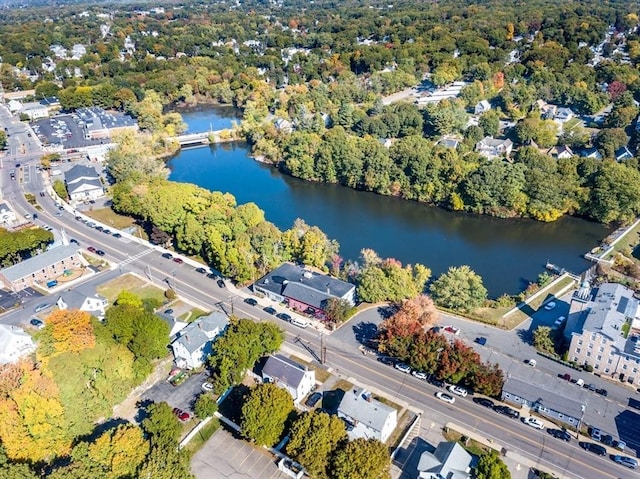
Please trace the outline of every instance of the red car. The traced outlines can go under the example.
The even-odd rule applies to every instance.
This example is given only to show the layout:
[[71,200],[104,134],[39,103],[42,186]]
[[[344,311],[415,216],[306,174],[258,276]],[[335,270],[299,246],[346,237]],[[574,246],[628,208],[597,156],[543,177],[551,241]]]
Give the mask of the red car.
[[180,421],[184,422],[188,421],[191,417],[189,413],[182,410],[178,408],[173,408],[173,412]]
[[183,264],[184,262],[181,258],[177,257],[173,258],[173,261],[179,264]]
[[93,247],[91,246],[87,248],[88,251],[94,253],[96,252],[96,249]]

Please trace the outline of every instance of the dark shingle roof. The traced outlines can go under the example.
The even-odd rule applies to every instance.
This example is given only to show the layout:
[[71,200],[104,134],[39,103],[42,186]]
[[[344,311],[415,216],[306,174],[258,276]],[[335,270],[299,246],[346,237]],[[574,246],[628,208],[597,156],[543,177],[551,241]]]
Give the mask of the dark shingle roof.
[[271,378],[276,378],[280,381],[296,389],[304,377],[307,370],[305,367],[286,357],[278,354],[274,354],[268,358],[262,370],[263,379],[265,375]]
[[85,182],[90,179],[95,179],[99,181],[99,175],[94,168],[82,165],[76,165],[65,173],[65,180],[67,184],[71,184],[81,179],[88,179]]

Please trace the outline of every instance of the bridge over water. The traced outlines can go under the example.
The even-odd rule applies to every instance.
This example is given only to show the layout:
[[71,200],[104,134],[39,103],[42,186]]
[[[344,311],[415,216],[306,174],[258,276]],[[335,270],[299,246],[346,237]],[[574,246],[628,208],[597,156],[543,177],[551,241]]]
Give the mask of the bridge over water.
[[173,137],[173,140],[177,141],[182,147],[187,146],[204,145],[209,144],[212,139],[214,143],[217,143],[236,140],[234,133],[232,129],[222,129],[220,130],[212,130],[207,132],[186,134]]

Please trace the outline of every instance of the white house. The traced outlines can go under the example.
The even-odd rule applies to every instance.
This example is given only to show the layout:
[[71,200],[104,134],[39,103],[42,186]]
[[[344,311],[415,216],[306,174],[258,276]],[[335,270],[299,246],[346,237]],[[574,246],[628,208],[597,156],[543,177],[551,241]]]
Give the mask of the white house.
[[11,209],[7,203],[1,201],[0,206],[0,223],[7,225],[14,223],[17,219],[15,212]]
[[614,155],[617,162],[622,162],[627,160],[633,158],[633,155],[629,149],[625,146],[624,146],[615,151]]
[[16,362],[22,357],[30,354],[35,351],[36,347],[30,335],[21,328],[11,325],[0,325],[0,364],[7,364]]
[[73,309],[87,312],[101,320],[104,318],[106,309],[110,304],[107,299],[98,294],[82,293],[82,286],[78,286],[66,292],[57,299],[56,304],[61,310]]
[[373,398],[371,393],[362,388],[350,391],[345,394],[338,407],[338,416],[345,420],[348,425],[347,430],[350,439],[363,438],[367,439],[372,438],[377,439],[384,443],[388,440],[397,424],[397,410]]
[[440,479],[444,478],[455,479],[469,479],[471,476],[470,471],[471,467],[472,457],[461,445],[456,442],[441,442],[433,453],[426,451],[422,453],[417,467],[418,473],[418,479]]
[[557,108],[553,119],[558,122],[563,123],[570,120],[574,117],[574,115],[573,111],[569,108]]
[[72,201],[81,201],[94,200],[103,196],[104,190],[99,175],[94,168],[81,165],[76,165],[65,173],[65,182],[69,196]]
[[212,346],[214,339],[225,331],[229,323],[228,318],[222,312],[216,311],[207,316],[201,317],[189,324],[178,333],[178,337],[172,342],[170,346],[173,352],[176,365],[181,368],[193,369],[202,366],[212,351]]
[[497,139],[490,136],[487,136],[476,144],[476,151],[483,156],[489,159],[493,159],[504,156],[508,157],[511,152],[513,145],[512,141],[508,139]]
[[570,147],[565,145],[555,146],[546,152],[548,155],[558,159],[566,159],[571,158],[574,154]]
[[581,151],[580,156],[586,158],[590,158],[598,160],[602,160],[602,156],[598,149],[594,147]]
[[305,396],[311,392],[315,384],[315,371],[304,366],[282,355],[276,354],[268,358],[262,370],[262,378],[264,382],[270,382],[275,384],[279,387],[288,391],[294,399],[294,403],[299,403]]
[[491,109],[491,107],[490,103],[486,100],[482,100],[476,104],[474,109],[474,113],[477,115],[483,114]]

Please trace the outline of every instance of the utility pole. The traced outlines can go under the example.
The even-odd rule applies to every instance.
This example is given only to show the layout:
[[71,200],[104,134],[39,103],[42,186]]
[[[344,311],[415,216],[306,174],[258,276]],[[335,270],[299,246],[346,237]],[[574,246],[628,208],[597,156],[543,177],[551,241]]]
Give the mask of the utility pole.
[[324,344],[324,334],[321,334],[320,339],[321,346],[320,348],[321,364],[325,364],[327,359],[327,349],[325,345]]

